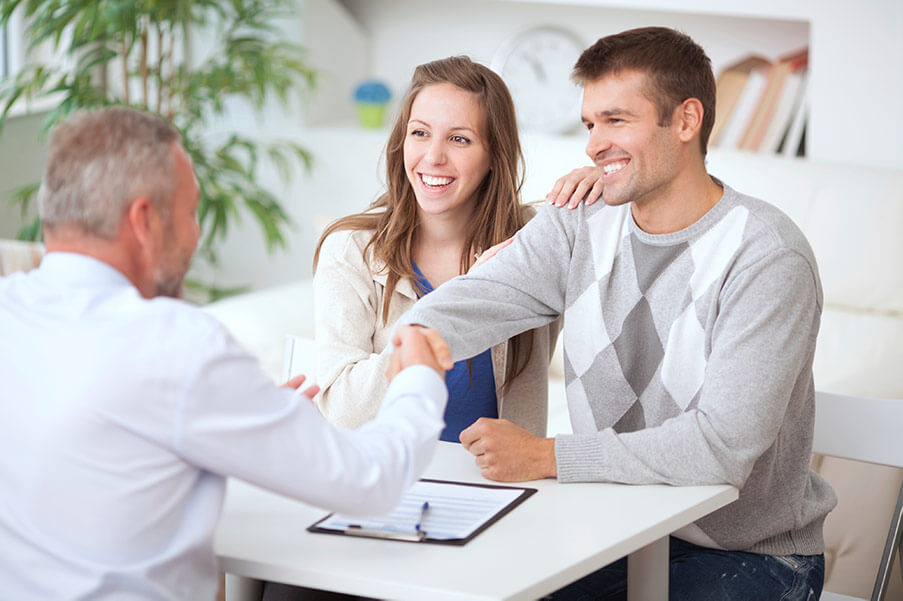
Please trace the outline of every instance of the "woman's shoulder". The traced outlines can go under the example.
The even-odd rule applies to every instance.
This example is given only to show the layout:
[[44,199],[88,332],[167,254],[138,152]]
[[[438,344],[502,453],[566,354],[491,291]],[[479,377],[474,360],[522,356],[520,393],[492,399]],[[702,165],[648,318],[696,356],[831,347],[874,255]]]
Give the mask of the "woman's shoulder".
[[342,229],[329,233],[323,240],[320,251],[320,261],[331,260],[350,262],[355,264],[363,262],[364,251],[374,234],[374,230],[364,230]]
[[375,234],[375,230],[341,229],[330,233],[324,238],[323,245],[324,250],[328,247],[335,250],[340,249],[343,251],[350,249],[357,249],[359,253],[365,248]]

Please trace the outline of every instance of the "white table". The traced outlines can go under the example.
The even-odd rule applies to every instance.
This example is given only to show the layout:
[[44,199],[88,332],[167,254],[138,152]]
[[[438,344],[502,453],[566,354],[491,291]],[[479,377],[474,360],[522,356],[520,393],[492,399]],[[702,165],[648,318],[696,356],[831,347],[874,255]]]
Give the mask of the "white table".
[[[306,527],[329,513],[237,481],[230,481],[224,509],[214,544],[223,571],[227,572],[227,599],[253,599],[257,580],[269,580],[386,599],[415,600],[504,600],[537,599],[622,557],[629,556],[628,594],[630,599],[667,600],[668,534],[737,499],[737,489],[729,485],[684,487],[601,484],[560,484],[550,479],[523,484],[539,491],[463,547],[421,544],[308,533]],[[459,444],[441,443],[425,477],[485,483],[471,457]]]

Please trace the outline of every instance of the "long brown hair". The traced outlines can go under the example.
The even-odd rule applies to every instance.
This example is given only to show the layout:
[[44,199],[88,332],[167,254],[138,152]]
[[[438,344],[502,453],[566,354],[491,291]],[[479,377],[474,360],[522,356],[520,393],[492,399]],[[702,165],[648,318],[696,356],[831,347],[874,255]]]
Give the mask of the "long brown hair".
[[[416,197],[404,170],[404,145],[412,104],[420,91],[430,85],[449,83],[476,96],[485,113],[485,135],[491,168],[476,192],[478,201],[467,227],[468,232],[460,262],[460,273],[465,273],[473,263],[474,250],[484,250],[512,236],[526,221],[526,208],[519,201],[523,177],[524,162],[517,130],[514,105],[506,85],[496,73],[464,56],[455,56],[419,65],[414,72],[410,86],[403,100],[386,147],[387,190],[365,211],[338,219],[326,227],[316,247],[312,264],[315,272],[323,242],[332,233],[344,230],[374,230],[373,235],[364,250],[365,259],[369,250],[388,275],[382,309],[383,323],[387,323],[391,298],[398,281],[403,278],[417,278],[413,268],[413,242],[418,226]],[[511,383],[525,368],[532,350],[532,332],[526,332],[514,338],[510,344],[503,390],[507,391]]]

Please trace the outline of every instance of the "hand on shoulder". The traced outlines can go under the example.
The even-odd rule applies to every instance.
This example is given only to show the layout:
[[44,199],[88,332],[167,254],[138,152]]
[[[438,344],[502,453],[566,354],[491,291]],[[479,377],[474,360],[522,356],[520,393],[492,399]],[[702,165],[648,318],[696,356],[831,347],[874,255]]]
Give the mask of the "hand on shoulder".
[[576,169],[558,179],[546,198],[549,203],[557,207],[567,206],[572,209],[577,207],[584,199],[587,206],[591,206],[602,196],[603,188],[603,171],[594,165]]

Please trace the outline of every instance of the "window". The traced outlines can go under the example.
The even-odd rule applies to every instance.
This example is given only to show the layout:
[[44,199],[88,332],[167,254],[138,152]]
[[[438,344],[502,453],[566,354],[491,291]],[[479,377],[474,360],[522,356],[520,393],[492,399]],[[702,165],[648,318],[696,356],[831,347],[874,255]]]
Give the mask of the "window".
[[5,78],[10,71],[8,62],[7,39],[7,29],[5,25],[0,28],[0,79]]
[[22,67],[24,46],[23,39],[24,31],[21,10],[16,10],[4,26],[0,26],[0,80],[15,74]]

